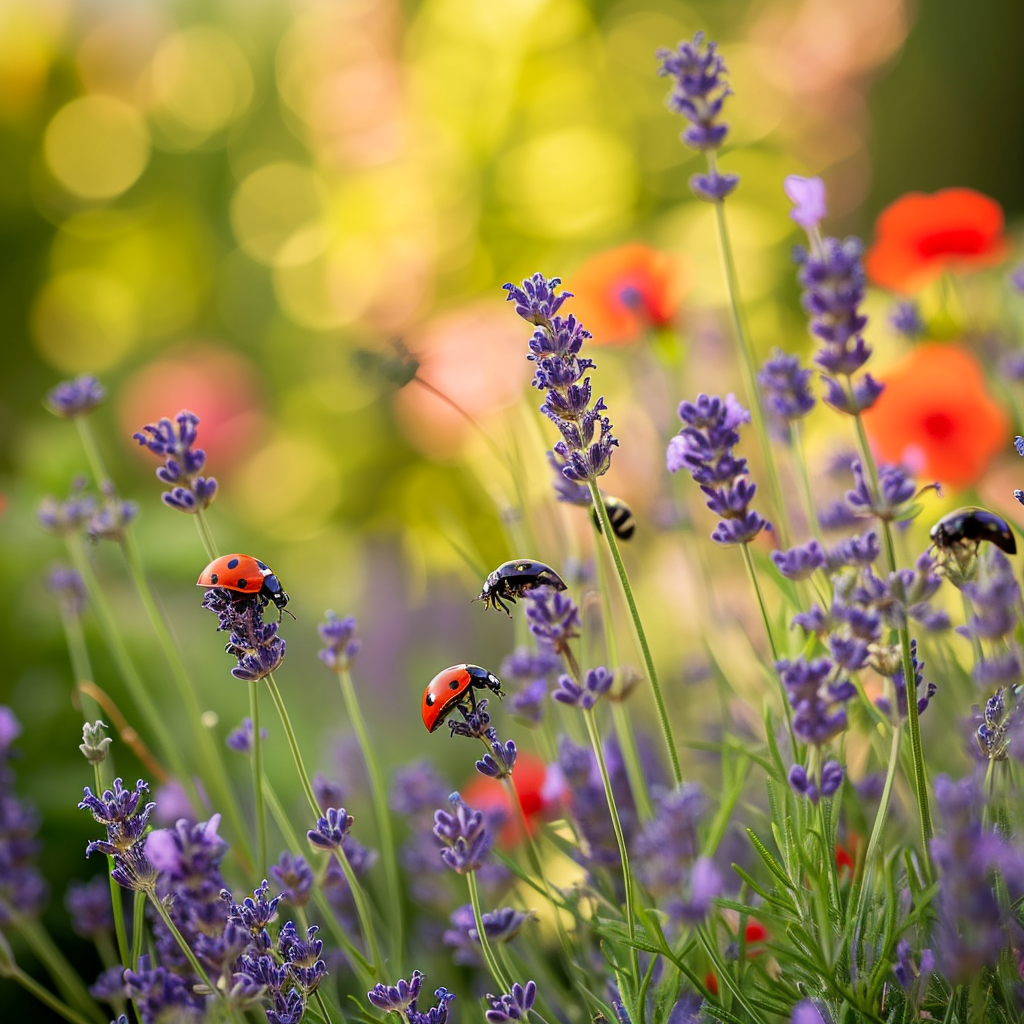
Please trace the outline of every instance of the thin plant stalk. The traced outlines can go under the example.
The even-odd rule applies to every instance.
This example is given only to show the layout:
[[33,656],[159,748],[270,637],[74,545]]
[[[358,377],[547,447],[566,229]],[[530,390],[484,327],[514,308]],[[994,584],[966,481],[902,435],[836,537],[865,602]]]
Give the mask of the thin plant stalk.
[[[652,805],[646,778],[641,767],[636,740],[623,704],[618,700],[612,700],[612,722],[621,751],[632,795],[641,819],[649,819],[652,815]],[[614,671],[619,668],[610,593],[607,584],[603,552],[598,547],[594,560],[601,603],[601,615],[607,656]]]
[[217,558],[217,547],[211,529],[207,520],[203,509],[198,509],[194,515],[198,533],[208,558],[212,561]]
[[[777,530],[782,548],[788,547],[792,530],[769,438],[759,390],[756,383],[756,371],[753,352],[745,323],[731,241],[725,218],[723,201],[714,202],[715,219],[735,336],[740,357],[739,361],[753,426],[757,434],[777,522]],[[709,170],[716,173],[716,156],[710,150],[707,154]]]
[[91,665],[81,624],[77,616],[61,611],[61,617],[70,659],[84,721],[88,723],[95,721],[100,717],[100,707],[93,697],[81,689],[81,682],[92,680]]
[[796,464],[809,525],[812,536],[820,539],[822,532],[817,509],[813,496],[813,492],[803,439],[802,427],[800,420],[794,420],[790,425],[792,437],[792,447],[793,457]]
[[674,781],[677,787],[682,784],[682,774],[678,754],[668,718],[667,710],[648,642],[611,524],[596,482],[590,479],[588,483],[594,507],[601,523],[603,535],[613,560],[630,613],[635,633],[643,655],[645,666],[654,697],[659,724],[669,757]]
[[[918,806],[924,869],[929,882],[934,876],[931,860],[930,846],[933,830],[930,807],[927,776],[916,696],[915,675],[910,644],[909,629],[905,624],[899,631],[904,676],[907,694],[907,727],[910,740],[912,764],[912,784]],[[856,432],[861,456],[868,471],[875,494],[879,495],[879,481],[877,468],[868,442],[861,415],[857,414],[855,418]],[[891,574],[897,571],[895,548],[889,519],[882,519],[881,524],[888,569]]]
[[[636,942],[635,886],[630,866],[626,844],[604,755],[593,714],[593,709],[584,709],[583,714],[592,749],[596,758],[619,851],[625,892],[625,912],[627,929],[630,940],[630,953],[635,990],[639,987],[641,977]],[[642,1022],[644,1016],[643,1007],[639,1007]]]
[[481,902],[475,872],[468,871],[466,877],[474,916],[474,920],[484,958],[493,977],[502,992],[510,991],[512,985],[506,978],[496,958],[486,934],[482,919]]
[[142,950],[145,927],[144,910],[146,895],[143,891],[137,890],[134,895],[133,910],[133,927],[130,965],[132,970],[138,971],[138,965]]
[[342,667],[337,674],[346,710],[358,740],[367,769],[383,855],[386,880],[391,906],[391,926],[394,930],[394,952],[400,961],[404,948],[404,915],[401,881],[398,866],[397,852],[389,809],[387,795],[379,762],[362,714],[349,669]]
[[[129,961],[129,948],[126,929],[121,887],[110,874],[115,866],[113,855],[107,855],[108,869],[108,880],[110,889],[112,909],[119,961],[123,966],[135,961]],[[104,786],[100,764],[94,764],[94,770],[96,789],[97,793],[102,793]]]
[[[384,965],[365,894],[343,850],[336,848],[333,852],[349,884],[363,936],[378,978],[384,977]],[[323,814],[317,801],[287,710],[273,674],[269,673],[265,678],[283,726],[304,793],[316,820]]]
[[201,808],[203,804],[191,774],[184,762],[179,745],[174,740],[166,723],[150,697],[147,689],[128,653],[120,636],[114,615],[85,556],[79,536],[68,536],[67,546],[72,561],[83,581],[110,651],[133,700],[146,719],[175,775],[186,789],[194,808]]
[[79,975],[56,945],[43,925],[34,919],[12,916],[16,929],[53,979],[65,1000],[74,1005],[100,1024],[106,1024],[107,1019],[88,992]]
[[90,1024],[89,1019],[85,1017],[60,1000],[42,985],[16,965],[12,965],[4,970],[2,977],[8,977],[23,988],[38,1000],[71,1024]]
[[263,774],[262,743],[260,731],[258,681],[249,680],[249,691],[250,715],[253,730],[252,747],[252,767],[254,794],[254,806],[256,833],[256,861],[260,878],[265,878],[267,874],[267,838],[266,817],[262,781]]

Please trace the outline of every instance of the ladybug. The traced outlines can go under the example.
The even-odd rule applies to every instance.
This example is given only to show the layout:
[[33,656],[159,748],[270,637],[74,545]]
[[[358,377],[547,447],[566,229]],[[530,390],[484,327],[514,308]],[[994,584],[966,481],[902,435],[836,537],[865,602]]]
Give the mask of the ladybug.
[[[610,496],[603,496],[603,502],[613,533],[618,540],[627,541],[634,535],[636,523],[632,510],[620,499]],[[593,522],[598,532],[602,532],[601,521],[596,508],[591,507],[590,514]]]
[[976,546],[983,541],[989,541],[1009,555],[1016,554],[1016,540],[1009,524],[994,513],[984,509],[973,507],[966,507],[951,512],[938,521],[931,529],[930,536],[934,546],[944,550],[950,550],[962,545],[972,543]]
[[207,565],[200,575],[196,586],[208,588],[218,587],[241,595],[256,596],[265,604],[271,600],[282,613],[288,602],[288,597],[275,574],[265,563],[251,556],[242,554],[227,554],[219,557]]
[[430,733],[436,731],[452,711],[458,708],[465,713],[468,700],[470,710],[476,707],[475,689],[489,688],[500,698],[505,696],[499,678],[480,666],[465,664],[459,664],[442,670],[428,683],[423,694],[422,709],[423,723]]
[[482,600],[486,608],[498,606],[511,617],[511,612],[504,601],[515,603],[517,598],[538,587],[549,586],[558,591],[567,590],[566,585],[558,575],[550,566],[538,561],[524,559],[505,562],[487,576],[477,600]]

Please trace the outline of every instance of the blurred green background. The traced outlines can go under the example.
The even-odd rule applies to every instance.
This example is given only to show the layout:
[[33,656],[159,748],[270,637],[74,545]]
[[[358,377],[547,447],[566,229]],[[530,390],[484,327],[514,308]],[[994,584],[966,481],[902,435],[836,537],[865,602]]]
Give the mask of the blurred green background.
[[[353,367],[352,352],[402,339],[421,359],[424,378],[459,402],[500,446],[515,446],[530,507],[548,503],[545,428],[535,413],[523,330],[499,288],[536,270],[567,276],[592,252],[637,239],[685,258],[688,269],[681,349],[689,354],[671,387],[636,349],[601,349],[599,371],[622,443],[608,487],[634,504],[642,525],[656,520],[667,489],[661,466],[680,391],[736,386],[722,336],[722,286],[709,209],[691,198],[686,182],[702,161],[677,142],[682,124],[666,112],[653,52],[703,30],[719,42],[732,74],[731,133],[721,164],[744,179],[728,210],[754,336],[760,348],[807,346],[788,250],[796,239],[780,184],[787,173],[822,174],[829,186],[832,230],[869,234],[875,213],[903,191],[969,184],[1001,201],[1011,223],[1024,206],[1024,72],[1016,50],[1024,29],[1024,6],[1009,0],[964,9],[952,0],[775,0],[578,2],[574,0],[295,0],[226,0],[222,4],[1,0],[0,14],[0,316],[4,334],[0,397],[0,629],[5,657],[0,693],[25,725],[19,787],[45,814],[43,863],[56,888],[46,920],[71,944],[60,903],[66,879],[100,870],[80,856],[93,825],[74,805],[91,773],[76,751],[80,721],[69,700],[70,672],[56,608],[43,583],[62,546],[35,526],[34,508],[86,468],[75,429],[44,411],[41,397],[61,378],[95,372],[111,394],[92,420],[121,493],[141,502],[138,533],[148,569],[221,736],[244,715],[246,698],[192,584],[205,560],[191,522],[160,505],[153,459],[130,439],[134,429],[186,406],[202,416],[201,439],[222,489],[210,520],[223,550],[252,551],[272,564],[293,596],[283,679],[313,765],[338,775],[330,744],[345,731],[334,681],[317,662],[314,626],[325,608],[359,615],[365,645],[356,670],[375,729],[397,758],[428,753],[448,759],[453,785],[467,766],[441,741],[427,745],[417,714],[422,683],[441,666],[464,660],[497,666],[513,642],[509,624],[467,603],[480,587],[478,571],[511,556],[499,511],[514,499],[505,468],[466,422],[414,385],[398,392]],[[651,529],[630,555],[642,567],[640,594],[662,637],[669,680],[683,678],[687,648],[672,619],[702,598],[683,593],[686,566]],[[95,549],[97,569],[158,700],[167,672],[113,546]],[[551,561],[584,556],[589,540],[582,515],[563,514],[575,538],[563,549],[547,509],[532,522]],[[131,713],[111,664],[86,618],[97,680]],[[271,727],[270,769],[291,783],[286,756]],[[138,767],[122,751],[123,772],[134,779]]]

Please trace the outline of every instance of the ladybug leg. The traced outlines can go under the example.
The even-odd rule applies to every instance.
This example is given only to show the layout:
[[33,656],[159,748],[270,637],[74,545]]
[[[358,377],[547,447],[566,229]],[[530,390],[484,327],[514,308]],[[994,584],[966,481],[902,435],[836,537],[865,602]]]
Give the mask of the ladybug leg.
[[[495,606],[499,607],[503,611],[505,612],[507,616],[511,618],[512,614],[509,608],[499,596],[495,594],[492,598]],[[507,600],[514,600],[514,599],[506,595]]]

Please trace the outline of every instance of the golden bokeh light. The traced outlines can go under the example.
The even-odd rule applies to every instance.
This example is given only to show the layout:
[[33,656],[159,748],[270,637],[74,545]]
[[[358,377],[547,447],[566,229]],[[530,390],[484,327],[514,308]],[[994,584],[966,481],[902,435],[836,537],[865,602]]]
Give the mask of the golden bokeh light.
[[138,311],[132,292],[118,277],[100,270],[80,269],[57,274],[49,279],[37,297],[32,311],[31,322],[35,344],[42,356],[56,369],[68,373],[105,370],[119,363],[133,345],[138,335]]
[[152,61],[146,91],[152,117],[161,142],[173,148],[189,149],[200,145],[241,117],[250,106],[254,93],[254,81],[248,60],[239,45],[225,32],[212,26],[197,26],[174,33],[161,44]]
[[73,100],[58,111],[47,126],[43,146],[48,168],[59,183],[70,192],[85,199],[104,200],[119,196],[136,182],[146,167],[150,153],[149,135],[144,121],[137,111],[122,101],[108,96],[90,95]]

